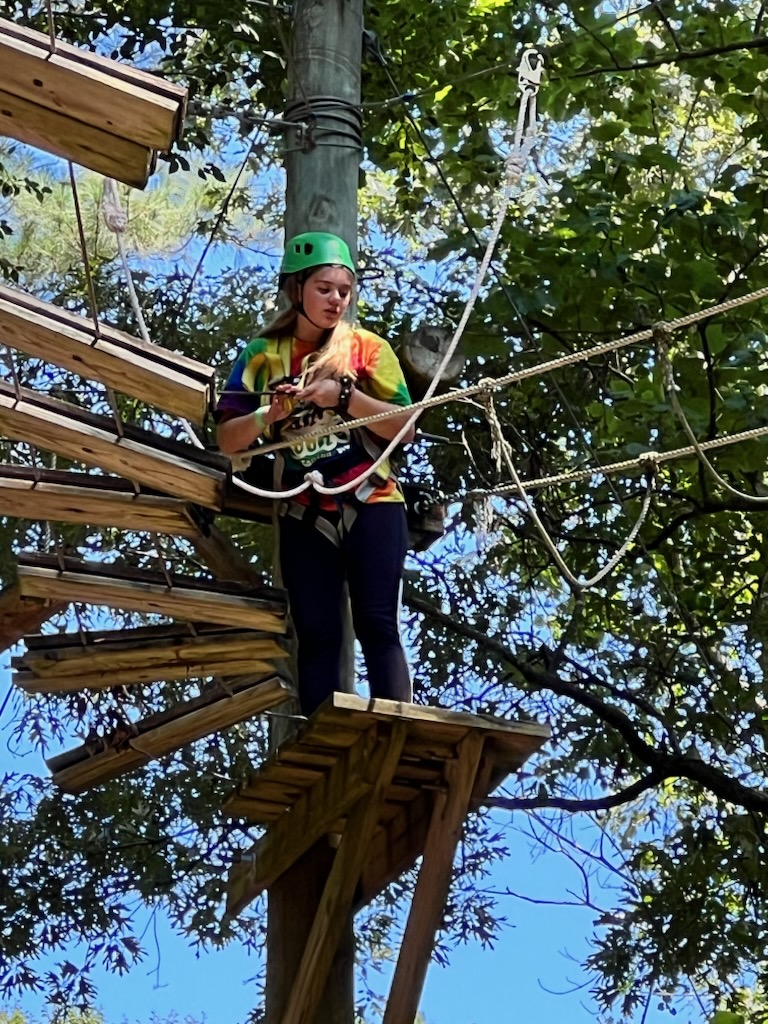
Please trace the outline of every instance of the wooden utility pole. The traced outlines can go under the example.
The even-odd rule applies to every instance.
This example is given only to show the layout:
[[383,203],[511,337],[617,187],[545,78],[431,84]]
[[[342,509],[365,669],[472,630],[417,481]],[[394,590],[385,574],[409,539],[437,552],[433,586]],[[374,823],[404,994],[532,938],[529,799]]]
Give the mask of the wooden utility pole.
[[[308,230],[328,231],[343,237],[355,256],[357,249],[357,198],[359,167],[362,153],[361,137],[360,88],[364,0],[295,0],[292,50],[288,55],[288,95],[285,120],[301,126],[285,131],[285,164],[287,176],[285,238]],[[293,989],[300,974],[301,962],[335,853],[325,837],[277,880],[268,891],[266,1007],[268,1024],[281,1024],[291,1011]],[[354,940],[352,913],[345,923],[328,981],[314,1019],[301,1024],[354,1024]],[[349,628],[344,660],[350,688],[353,665],[353,640]]]

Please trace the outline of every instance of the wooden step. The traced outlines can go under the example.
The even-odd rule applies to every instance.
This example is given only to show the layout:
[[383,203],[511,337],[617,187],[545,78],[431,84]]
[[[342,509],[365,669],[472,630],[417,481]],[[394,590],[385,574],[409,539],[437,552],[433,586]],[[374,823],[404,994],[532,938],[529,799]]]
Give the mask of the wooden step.
[[143,189],[154,166],[154,151],[167,151],[180,137],[186,105],[186,90],[159,77],[57,40],[52,54],[49,36],[0,18],[0,66],[3,70],[0,100],[0,132],[131,185]]
[[192,633],[177,626],[145,627],[96,633],[57,634],[25,637],[26,653],[12,658],[14,682],[28,693],[72,692],[81,690],[216,676],[227,678],[274,671],[274,662],[286,659],[289,654],[273,635],[254,631],[195,625]]
[[12,465],[0,465],[0,515],[39,521],[62,522],[111,527],[121,530],[144,531],[193,538],[197,537],[200,531],[199,516],[194,505],[188,501],[145,492],[138,493],[129,481],[114,477],[63,471],[39,470]]
[[214,372],[211,367],[129,335],[105,324],[100,324],[98,336],[93,321],[0,284],[0,335],[6,345],[93,380],[99,381],[118,392],[137,398],[148,405],[201,424],[210,409],[214,386]]
[[135,723],[126,722],[123,728],[105,737],[92,737],[83,745],[47,760],[54,784],[66,792],[75,794],[114,778],[172,752],[194,741],[246,720],[287,700],[293,694],[289,685],[277,675],[272,675],[254,681],[251,677],[236,681],[227,689],[215,685],[198,697]]
[[23,441],[165,493],[219,510],[231,465],[227,458],[127,425],[123,425],[123,436],[119,437],[114,420],[21,387],[18,394],[8,385],[0,384],[0,433],[12,440]]
[[80,602],[131,611],[165,615],[170,618],[190,622],[205,621],[283,635],[287,630],[287,603],[281,592],[265,587],[261,591],[231,583],[224,583],[187,577],[169,576],[171,586],[161,572],[153,573],[106,564],[67,558],[59,560],[54,556],[24,554],[19,557],[18,583],[21,596]]

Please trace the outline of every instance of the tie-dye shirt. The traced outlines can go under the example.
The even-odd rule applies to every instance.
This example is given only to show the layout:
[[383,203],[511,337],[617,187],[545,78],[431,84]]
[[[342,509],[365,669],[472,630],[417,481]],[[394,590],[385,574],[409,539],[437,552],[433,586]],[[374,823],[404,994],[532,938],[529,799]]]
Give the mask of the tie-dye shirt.
[[[297,441],[291,447],[283,450],[285,461],[284,486],[294,486],[311,469],[319,470],[329,484],[338,485],[354,478],[375,461],[365,446],[366,436],[381,448],[386,445],[370,431],[345,429],[345,419],[333,410],[298,403],[289,417],[277,424],[267,425],[263,435],[264,440]],[[218,423],[248,414],[269,403],[268,390],[288,375],[297,378],[306,370],[310,356],[316,351],[315,346],[296,339],[270,337],[253,339],[243,350],[234,365],[217,405],[215,416]],[[350,330],[350,366],[355,378],[355,386],[369,396],[394,405],[409,406],[411,401],[399,362],[390,345],[384,339],[360,327]],[[377,485],[366,501],[403,501],[402,496],[386,462],[377,471]],[[301,441],[303,433],[337,423],[340,429],[329,436]],[[321,508],[335,509],[333,499],[320,495]],[[308,504],[310,497],[305,492],[295,500]],[[290,368],[285,364],[290,343]]]

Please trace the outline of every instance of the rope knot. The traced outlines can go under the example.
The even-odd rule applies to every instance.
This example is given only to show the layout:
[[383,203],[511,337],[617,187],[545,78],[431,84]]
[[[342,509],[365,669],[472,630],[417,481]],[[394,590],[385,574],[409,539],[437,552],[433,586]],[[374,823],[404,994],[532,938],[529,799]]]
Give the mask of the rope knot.
[[319,470],[312,470],[305,475],[305,479],[312,487],[324,486],[325,482],[323,477]]
[[668,349],[672,333],[671,325],[665,321],[660,321],[652,326],[652,336],[656,345]]
[[104,181],[102,201],[102,213],[106,225],[114,234],[123,233],[126,229],[128,221],[127,215],[121,204],[115,183],[112,179],[106,178]]

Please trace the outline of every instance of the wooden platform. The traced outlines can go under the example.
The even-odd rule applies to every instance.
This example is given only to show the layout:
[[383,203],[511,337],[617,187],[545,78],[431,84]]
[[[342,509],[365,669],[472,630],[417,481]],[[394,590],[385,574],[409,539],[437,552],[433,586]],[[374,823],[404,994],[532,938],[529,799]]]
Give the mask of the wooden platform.
[[199,424],[203,422],[211,404],[214,386],[214,372],[211,367],[103,324],[97,336],[94,323],[90,320],[6,286],[0,284],[0,335],[6,345],[96,381],[148,404]]
[[517,724],[433,708],[336,693],[313,717],[295,741],[281,747],[227,803],[226,810],[253,823],[268,825],[267,835],[256,846],[247,861],[235,866],[230,877],[228,911],[237,914],[323,834],[342,832],[351,807],[369,791],[364,769],[381,735],[397,723],[405,724],[406,732],[403,748],[384,798],[371,851],[362,875],[361,902],[367,902],[420,856],[435,795],[446,791],[446,766],[456,761],[458,747],[469,735],[481,738],[483,745],[482,770],[473,784],[472,799],[477,802],[520,766],[549,736],[548,728],[532,724]]
[[268,826],[265,835],[229,874],[227,913],[238,914],[261,890],[269,888],[323,836],[335,835],[338,845],[281,1024],[304,1024],[313,1020],[344,925],[354,905],[363,905],[421,857],[421,866],[384,1017],[384,1024],[402,1024],[414,1020],[436,933],[441,920],[451,878],[454,857],[467,813],[546,741],[549,728],[536,724],[520,723],[336,693],[313,716],[296,739],[282,746],[226,805],[229,812]]
[[77,406],[23,388],[17,393],[10,385],[0,384],[0,433],[11,440],[28,442],[40,448],[148,487],[214,509],[220,509],[231,466],[229,459],[135,427],[124,425],[121,437],[112,418],[92,413]]
[[154,573],[100,563],[67,558],[60,562],[55,556],[22,554],[19,558],[18,583],[20,596],[61,601],[74,601],[132,611],[159,614],[189,622],[203,621],[284,635],[287,630],[287,602],[283,592],[265,587],[259,589],[197,578],[165,576],[159,571]]
[[238,723],[285,701],[292,693],[287,683],[275,674],[258,678],[252,676],[229,681],[227,685],[214,686],[198,697],[132,724],[126,722],[125,726],[104,737],[95,737],[81,746],[47,760],[54,784],[66,792],[76,794],[114,778],[172,752],[191,742]]
[[67,692],[214,676],[228,678],[252,674],[265,674],[276,669],[275,662],[284,662],[289,652],[274,634],[196,623],[186,628],[176,624],[94,632],[28,635],[24,637],[26,652],[11,659],[15,684],[29,693],[48,693]]
[[0,66],[3,70],[0,94],[0,132],[135,187],[144,188],[155,165],[155,152],[168,150],[181,133],[186,104],[186,90],[133,67],[59,41],[52,54],[49,36],[0,18]]

